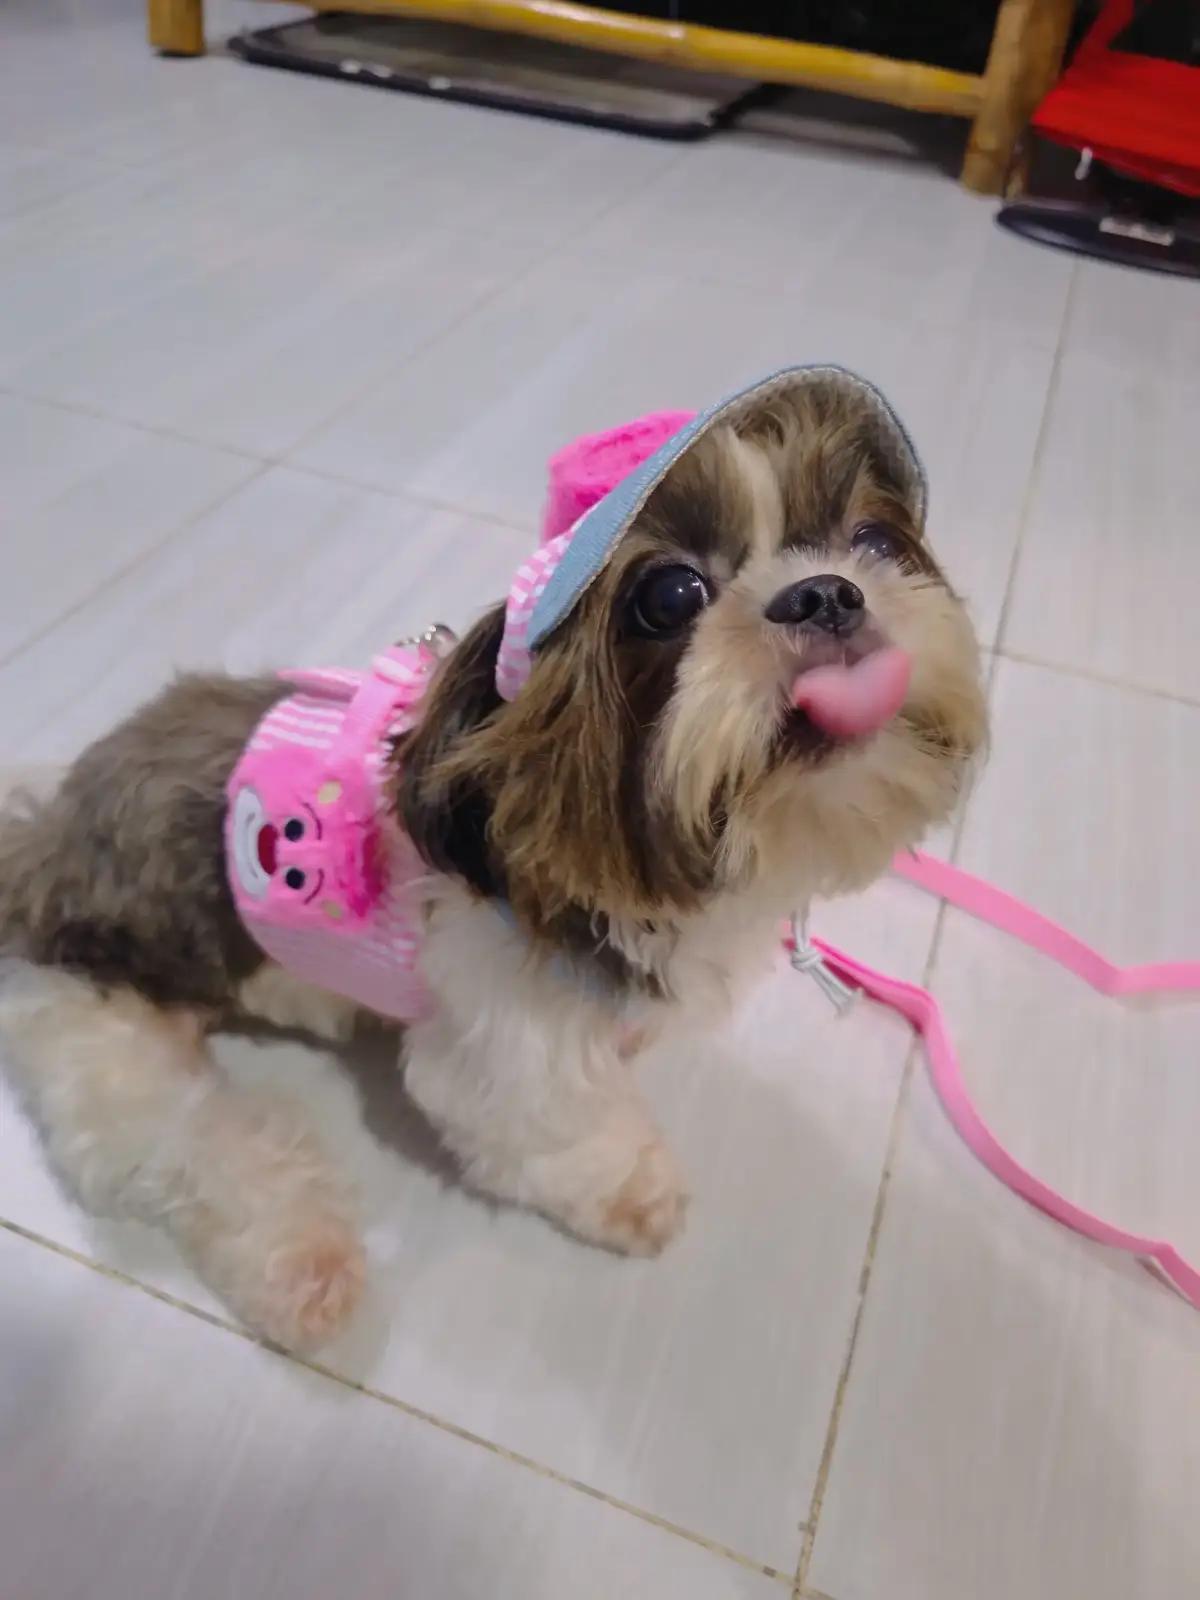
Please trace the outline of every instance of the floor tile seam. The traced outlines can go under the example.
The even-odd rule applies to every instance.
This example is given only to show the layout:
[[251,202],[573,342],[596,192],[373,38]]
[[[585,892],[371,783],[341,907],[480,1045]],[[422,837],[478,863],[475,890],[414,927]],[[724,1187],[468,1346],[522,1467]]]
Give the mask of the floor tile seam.
[[[0,379],[0,392],[74,413],[104,419],[147,432],[266,461],[283,461],[333,422],[378,384],[401,372],[406,364],[424,353],[499,294],[512,288],[555,252],[548,251],[536,256],[493,288],[474,298],[445,325],[431,331],[413,349],[358,386],[350,396],[286,445],[272,451],[253,450],[165,424],[148,421],[144,417],[68,400],[17,381],[21,368]],[[486,243],[513,242],[511,237],[467,222],[434,218],[419,224],[426,234],[437,239]],[[272,223],[267,238],[257,243],[247,243],[221,263],[220,271],[241,269],[286,239],[289,223]],[[151,297],[151,303],[168,301],[172,295],[187,292],[205,281],[203,272],[170,287],[164,287]],[[80,337],[102,330],[107,323],[130,315],[136,308],[132,305],[119,309],[113,318],[99,317],[79,330]],[[69,335],[52,348],[55,352],[70,347],[74,335]]]
[[226,1335],[256,1347],[315,1376],[468,1445],[473,1446],[510,1465],[568,1489],[708,1552],[741,1568],[790,1588],[791,1576],[763,1562],[563,1472],[400,1397],[348,1377],[317,1360],[287,1350],[253,1334],[236,1323],[134,1277],[94,1257],[74,1249],[9,1218],[0,1216],[0,1230],[95,1274],[127,1290],[141,1294]]
[[[957,332],[979,322],[978,314],[967,311],[957,315],[940,315],[937,309],[912,315],[901,311],[860,310],[847,305],[833,296],[813,295],[802,285],[796,294],[815,311],[831,314],[843,314],[857,321],[896,326],[910,325],[921,331]],[[685,268],[644,264],[635,269],[634,276],[649,279],[658,277],[710,289],[736,290],[762,294],[772,287],[762,281],[719,272],[690,264]],[[1061,327],[1053,334],[1042,335],[997,324],[987,326],[997,339],[1002,339],[1006,350],[1017,348],[1030,353],[1054,353],[1061,338]],[[622,260],[620,253],[614,249],[612,255],[589,253],[584,244],[569,239],[554,252],[556,256],[591,264],[616,265]],[[836,362],[838,352],[822,350],[816,353]]]
[[536,537],[532,523],[523,524],[477,506],[423,493],[408,486],[396,487],[323,468],[281,460],[271,464],[280,470],[362,492],[385,499],[405,502],[416,508],[445,513],[494,526],[507,532],[520,533],[531,541]]
[[1041,398],[1038,427],[1017,521],[1016,533],[1010,557],[1000,614],[992,641],[993,650],[1002,653],[1011,619],[1020,568],[1035,499],[1047,454],[1051,419],[1060,388],[1068,328],[1072,320],[1078,288],[1080,268],[1077,261],[1072,267],[1066,298],[1045,390]]
[[1061,677],[1075,679],[1105,687],[1134,693],[1150,698],[1194,709],[1200,709],[1200,693],[1192,695],[1131,678],[1126,678],[1074,663],[1069,663],[1010,647],[1005,647],[994,652],[1003,659],[1016,664],[1030,666]]
[[[503,295],[513,292],[547,264],[569,253],[569,239],[564,238],[533,253],[527,263],[475,299],[458,314],[380,373],[367,380],[328,416],[302,434],[278,457],[283,464],[291,465],[294,456],[353,409],[420,359],[433,355],[473,317],[484,311]],[[497,242],[514,243],[512,235],[495,228],[490,230],[484,225],[462,222],[441,224],[447,230]],[[649,185],[653,178],[648,176],[598,212],[587,225],[591,225]],[[653,177],[673,169],[685,157],[681,152]]]
[[0,396],[49,410],[105,423],[153,438],[163,439],[262,465],[275,465],[276,457],[225,442],[216,442],[164,424],[156,424],[140,418],[59,398],[51,394],[21,387],[9,381],[0,381]]
[[[828,1419],[815,1485],[802,1535],[801,1547],[794,1579],[794,1596],[799,1600],[808,1600],[810,1592],[807,1580],[819,1531],[820,1519],[834,1463],[841,1422],[871,1288],[877,1251],[885,1218],[895,1164],[904,1134],[913,1080],[924,1046],[915,1031],[907,1049],[893,1108],[860,1270],[853,1313]],[[947,922],[947,904],[939,900],[920,981],[927,990],[932,984]],[[969,808],[969,798],[958,811],[946,859],[953,865],[958,861]],[[999,657],[990,651],[986,658],[988,704],[994,699]]]
[[0,672],[5,671],[29,651],[66,625],[89,605],[146,564],[178,538],[264,476],[270,464],[247,459],[248,473],[231,486],[205,499],[201,505],[174,522],[145,548],[111,570],[77,600],[36,628],[8,650],[0,653]]
[[424,494],[407,486],[399,487],[287,459],[287,455],[262,453],[205,438],[163,425],[159,425],[22,389],[0,382],[0,395],[39,407],[113,425],[154,438],[161,438],[252,463],[261,468],[272,468],[357,490],[378,497],[409,502],[416,506],[454,514],[532,536],[530,528],[501,515],[470,504]]

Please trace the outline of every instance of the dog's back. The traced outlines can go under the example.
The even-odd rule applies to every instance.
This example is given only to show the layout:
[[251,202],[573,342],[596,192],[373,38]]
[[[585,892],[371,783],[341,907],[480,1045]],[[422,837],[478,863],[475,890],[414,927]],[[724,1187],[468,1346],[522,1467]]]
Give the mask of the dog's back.
[[234,989],[261,961],[233,906],[225,870],[222,836],[226,781],[256,724],[282,692],[279,680],[192,676],[182,677],[81,755],[49,797],[19,794],[0,812],[0,954],[133,988],[157,1004],[223,1008]]

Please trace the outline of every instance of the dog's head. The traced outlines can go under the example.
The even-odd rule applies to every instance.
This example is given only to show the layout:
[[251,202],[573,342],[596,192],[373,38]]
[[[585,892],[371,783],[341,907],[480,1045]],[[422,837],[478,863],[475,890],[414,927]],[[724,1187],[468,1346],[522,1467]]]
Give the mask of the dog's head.
[[[397,746],[396,795],[401,821],[430,865],[465,879],[481,894],[506,896],[530,932],[552,936],[564,919],[586,915],[632,924],[676,922],[723,892],[761,886],[775,911],[811,897],[862,887],[952,810],[986,727],[977,645],[967,617],[924,540],[924,478],[906,436],[883,401],[863,383],[829,368],[780,375],[702,418],[595,513],[580,525],[532,620],[527,678],[509,700],[497,689],[497,660],[507,648],[505,607],[487,614],[441,667],[420,725]],[[799,708],[806,671],[858,662],[892,645],[908,653],[912,671],[901,710],[865,737],[831,735]]]

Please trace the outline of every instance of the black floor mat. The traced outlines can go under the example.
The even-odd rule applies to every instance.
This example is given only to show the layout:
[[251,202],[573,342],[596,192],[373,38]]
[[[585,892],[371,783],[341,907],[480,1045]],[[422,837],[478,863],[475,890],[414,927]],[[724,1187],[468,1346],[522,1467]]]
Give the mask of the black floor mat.
[[672,138],[700,138],[719,127],[756,96],[759,87],[742,79],[696,73],[619,56],[502,33],[422,20],[331,13],[234,36],[229,48],[256,63],[554,118]]

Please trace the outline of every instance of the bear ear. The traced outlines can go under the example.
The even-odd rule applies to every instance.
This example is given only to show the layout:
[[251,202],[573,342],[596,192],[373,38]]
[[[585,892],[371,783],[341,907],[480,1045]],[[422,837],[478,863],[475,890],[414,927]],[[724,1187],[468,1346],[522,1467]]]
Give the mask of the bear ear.
[[392,796],[398,819],[424,861],[435,870],[461,879],[487,899],[504,897],[505,889],[491,863],[488,837],[492,805],[467,759],[466,742],[504,704],[495,686],[496,664],[505,622],[505,606],[499,605],[485,615],[443,661],[425,700],[419,724],[393,742]]

